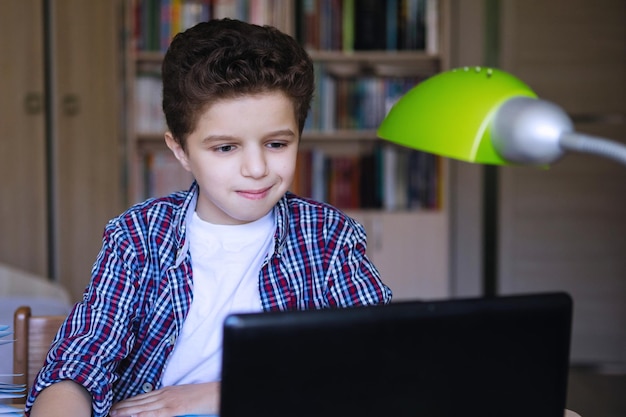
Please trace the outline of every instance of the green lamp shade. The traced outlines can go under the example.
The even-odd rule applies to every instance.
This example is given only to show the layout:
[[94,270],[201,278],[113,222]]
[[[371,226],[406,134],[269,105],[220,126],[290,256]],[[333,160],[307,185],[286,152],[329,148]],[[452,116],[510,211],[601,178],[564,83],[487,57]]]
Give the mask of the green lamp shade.
[[516,97],[537,98],[536,94],[526,85],[515,77],[503,71],[495,69],[478,67],[474,68],[459,68],[440,73],[422,82],[405,94],[392,108],[379,127],[377,133],[379,137],[406,147],[460,160],[477,163],[503,165],[508,163],[495,151],[491,138],[491,123],[498,108],[509,99]]

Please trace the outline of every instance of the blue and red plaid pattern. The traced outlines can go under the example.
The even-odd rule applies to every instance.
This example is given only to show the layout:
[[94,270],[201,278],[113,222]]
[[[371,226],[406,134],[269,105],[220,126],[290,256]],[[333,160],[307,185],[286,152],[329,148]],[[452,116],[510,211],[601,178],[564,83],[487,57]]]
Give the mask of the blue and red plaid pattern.
[[[186,234],[186,222],[196,205],[198,188],[195,182],[189,190],[138,204],[109,222],[105,228],[102,248],[93,267],[91,281],[80,302],[76,304],[57,335],[27,401],[28,410],[40,391],[55,382],[70,379],[84,386],[93,396],[93,416],[105,417],[113,403],[159,387],[161,376],[190,306],[193,295],[193,278]],[[259,290],[264,311],[314,309],[390,303],[391,291],[381,282],[378,271],[366,256],[366,235],[362,226],[333,207],[287,193],[275,206],[276,227],[274,253],[265,260],[259,275]]]

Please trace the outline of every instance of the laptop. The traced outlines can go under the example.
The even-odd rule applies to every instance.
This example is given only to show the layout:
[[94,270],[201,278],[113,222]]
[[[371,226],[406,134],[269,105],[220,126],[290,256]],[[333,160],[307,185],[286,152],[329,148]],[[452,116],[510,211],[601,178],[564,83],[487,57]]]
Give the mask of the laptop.
[[435,417],[563,417],[566,403],[572,312],[572,300],[566,293],[543,293],[499,297],[397,302],[389,305],[306,311],[236,314],[228,316],[224,323],[223,358],[220,417],[395,417],[412,416]]

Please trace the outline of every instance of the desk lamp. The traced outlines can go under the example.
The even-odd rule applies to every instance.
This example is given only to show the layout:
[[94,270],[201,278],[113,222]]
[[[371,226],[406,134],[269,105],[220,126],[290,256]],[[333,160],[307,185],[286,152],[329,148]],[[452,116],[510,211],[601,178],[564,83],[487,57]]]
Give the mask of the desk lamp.
[[454,69],[440,73],[426,80],[407,92],[392,108],[379,127],[378,136],[386,140],[414,149],[469,162],[497,165],[517,164],[545,165],[556,161],[567,151],[585,152],[612,158],[626,165],[626,146],[608,140],[574,132],[573,122],[559,106],[541,99],[524,83],[510,74],[497,69],[477,67],[467,67]]

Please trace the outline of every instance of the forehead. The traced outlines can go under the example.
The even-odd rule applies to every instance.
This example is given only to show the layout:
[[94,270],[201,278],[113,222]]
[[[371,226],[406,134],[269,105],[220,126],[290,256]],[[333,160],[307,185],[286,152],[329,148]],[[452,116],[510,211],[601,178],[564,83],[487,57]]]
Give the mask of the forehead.
[[243,124],[255,121],[261,121],[265,118],[269,120],[277,118],[282,119],[287,118],[296,118],[293,101],[280,91],[276,91],[243,95],[216,100],[202,109],[198,115],[197,122],[197,126],[207,122],[218,123],[229,117],[236,117],[238,124]]
[[193,130],[187,139],[205,140],[208,136],[239,137],[254,138],[277,131],[292,131],[294,135],[298,135],[298,125],[293,103],[287,96],[280,92],[253,94],[221,99],[206,107],[198,116]]

